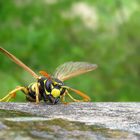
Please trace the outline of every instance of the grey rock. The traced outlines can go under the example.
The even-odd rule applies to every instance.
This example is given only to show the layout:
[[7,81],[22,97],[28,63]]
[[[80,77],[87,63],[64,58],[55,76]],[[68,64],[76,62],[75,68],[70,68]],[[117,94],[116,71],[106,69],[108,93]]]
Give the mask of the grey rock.
[[[9,110],[19,112],[22,114],[28,113],[24,116],[12,116],[10,117],[6,115],[1,121],[4,122],[6,121],[11,122],[16,122],[19,126],[18,122],[22,123],[33,122],[44,122],[44,125],[48,120],[47,125],[47,132],[41,129],[37,130],[31,130],[29,135],[36,136],[43,138],[54,139],[91,139],[94,137],[94,139],[102,139],[100,140],[108,139],[112,140],[123,139],[129,140],[130,139],[140,139],[140,103],[110,103],[102,103],[104,102],[98,103],[81,103],[83,102],[75,103],[71,103],[67,105],[63,104],[52,105],[48,105],[43,103],[37,105],[34,103],[7,103],[0,103],[0,110],[5,110],[11,112]],[[49,128],[53,130],[58,137],[52,136],[52,131],[49,131]],[[56,121],[49,125],[49,121],[57,119]],[[73,123],[77,123],[74,126]],[[68,128],[65,126],[67,124]],[[71,128],[73,130],[68,130]],[[84,124],[84,126],[80,124]]]

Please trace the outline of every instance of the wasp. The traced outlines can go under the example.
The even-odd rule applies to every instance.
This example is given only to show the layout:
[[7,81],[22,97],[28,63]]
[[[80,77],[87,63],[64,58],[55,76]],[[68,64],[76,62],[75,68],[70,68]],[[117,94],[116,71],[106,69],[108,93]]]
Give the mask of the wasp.
[[[77,90],[65,85],[64,82],[64,81],[76,76],[79,75],[86,73],[93,70],[97,68],[97,65],[86,62],[67,62],[59,66],[58,67],[53,75],[48,74],[46,71],[39,71],[39,75],[37,74],[22,62],[12,54],[6,50],[4,48],[0,47],[0,52],[1,52],[8,57],[14,62],[32,75],[36,80],[36,82],[32,83],[28,86],[19,86],[17,87],[6,95],[6,96],[1,99],[0,98],[0,102],[7,102],[16,97],[16,93],[19,91],[22,91],[25,95],[27,100],[31,102],[36,102],[37,104],[41,101],[43,101],[47,103],[56,104],[60,102],[65,103],[66,103],[66,101],[65,97],[68,96],[69,96],[70,99],[75,102],[84,101],[90,101],[90,97],[88,96],[84,93],[78,90]],[[77,94],[83,98],[80,100],[75,99],[70,93],[70,91],[71,91]]]

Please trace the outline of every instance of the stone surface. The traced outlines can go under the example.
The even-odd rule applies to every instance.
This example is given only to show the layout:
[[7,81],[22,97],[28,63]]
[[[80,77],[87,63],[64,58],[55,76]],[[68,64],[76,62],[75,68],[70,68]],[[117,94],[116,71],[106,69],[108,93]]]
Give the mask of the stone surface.
[[122,139],[129,140],[136,140],[140,139],[140,103],[71,103],[67,105],[62,104],[52,105],[47,105],[43,103],[37,105],[33,103],[0,103],[0,118],[1,116],[0,123],[0,138],[7,139],[11,136],[11,139],[22,139],[26,138],[28,140],[35,138],[48,139],[89,139],[102,140],[106,139],[113,140],[118,140]]

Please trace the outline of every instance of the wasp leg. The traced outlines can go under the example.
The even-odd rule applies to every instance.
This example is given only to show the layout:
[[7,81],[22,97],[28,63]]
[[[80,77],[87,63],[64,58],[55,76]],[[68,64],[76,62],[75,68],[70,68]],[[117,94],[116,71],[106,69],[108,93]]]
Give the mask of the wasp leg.
[[39,102],[39,86],[37,82],[35,85],[35,87],[36,99],[36,104],[40,103]]
[[65,94],[63,94],[61,98],[61,102],[65,102]]
[[21,91],[23,91],[26,95],[28,92],[27,88],[23,87],[20,87],[20,86],[16,88],[10,92],[4,97],[1,99],[0,98],[0,102],[7,102],[11,99],[16,97],[16,92]]
[[71,96],[67,90],[66,93],[70,98],[71,99],[75,102],[80,102],[81,101],[82,102],[84,100],[78,100]]
[[69,103],[67,101],[66,103],[65,96],[66,94],[64,93],[61,98],[61,102],[66,105]]
[[82,102],[84,100],[78,100],[73,97],[68,93],[66,94],[75,102],[80,102],[81,101]]
[[[71,99],[76,102],[82,102],[82,101],[86,102],[90,101],[90,97],[88,96],[84,93],[78,90],[65,86],[62,87],[67,89],[67,91],[66,92]],[[82,100],[77,100],[71,96],[68,92],[68,90],[70,90],[79,95],[84,99]]]

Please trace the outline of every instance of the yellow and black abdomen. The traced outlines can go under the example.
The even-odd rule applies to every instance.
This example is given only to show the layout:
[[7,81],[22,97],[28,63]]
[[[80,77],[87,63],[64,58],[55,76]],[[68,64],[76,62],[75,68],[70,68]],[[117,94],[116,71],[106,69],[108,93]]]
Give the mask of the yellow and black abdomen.
[[[46,79],[48,78],[42,77],[40,78],[39,78],[37,82],[31,83],[27,88],[28,90],[28,94],[26,94],[26,98],[28,101],[35,102],[36,100],[36,88],[38,88],[39,92],[39,101],[42,100],[44,100],[46,103],[47,99],[47,95],[45,93],[44,85],[44,81],[48,80]],[[38,85],[38,87],[35,86]]]
[[[32,83],[27,87],[28,90],[28,94],[26,94],[26,98],[28,101],[35,102],[36,100],[36,93],[35,89],[36,83]],[[40,92],[39,93],[39,100],[43,100],[42,99]]]

